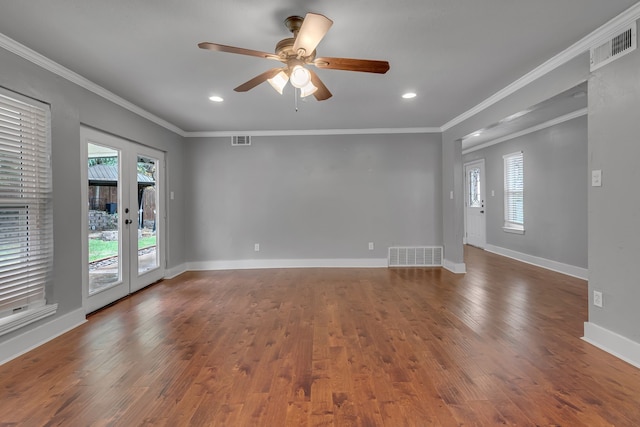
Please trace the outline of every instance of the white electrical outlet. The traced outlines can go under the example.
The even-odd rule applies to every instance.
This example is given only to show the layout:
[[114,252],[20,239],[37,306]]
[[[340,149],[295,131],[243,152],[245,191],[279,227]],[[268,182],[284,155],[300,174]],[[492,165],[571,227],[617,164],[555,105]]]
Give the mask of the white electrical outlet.
[[254,251],[258,252],[259,250],[260,252],[260,245],[259,243],[255,243],[254,246]]
[[368,249],[370,250],[374,250],[374,244],[373,242],[369,242],[368,245]]
[[594,291],[593,294],[593,302],[594,306],[602,308],[603,306],[603,299],[602,292],[598,291]]
[[600,170],[592,170],[592,181],[591,185],[594,187],[598,187],[602,186],[602,171]]

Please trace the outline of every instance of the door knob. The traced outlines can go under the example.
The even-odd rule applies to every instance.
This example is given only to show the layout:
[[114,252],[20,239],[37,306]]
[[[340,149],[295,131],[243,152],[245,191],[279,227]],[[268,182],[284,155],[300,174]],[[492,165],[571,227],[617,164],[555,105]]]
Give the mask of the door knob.
[[125,221],[125,225],[131,224],[133,221],[129,219],[126,219]]
[[484,214],[485,211],[483,210],[481,210],[480,213]]

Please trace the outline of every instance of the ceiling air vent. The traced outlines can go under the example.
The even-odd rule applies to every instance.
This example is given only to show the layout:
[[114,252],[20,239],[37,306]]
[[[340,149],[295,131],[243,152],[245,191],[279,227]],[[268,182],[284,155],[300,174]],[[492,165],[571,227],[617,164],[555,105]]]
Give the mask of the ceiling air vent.
[[250,146],[251,144],[251,136],[232,136],[232,146]]
[[634,22],[630,25],[605,42],[595,47],[592,47],[590,51],[590,70],[593,71],[635,50],[637,45],[636,26],[636,22]]

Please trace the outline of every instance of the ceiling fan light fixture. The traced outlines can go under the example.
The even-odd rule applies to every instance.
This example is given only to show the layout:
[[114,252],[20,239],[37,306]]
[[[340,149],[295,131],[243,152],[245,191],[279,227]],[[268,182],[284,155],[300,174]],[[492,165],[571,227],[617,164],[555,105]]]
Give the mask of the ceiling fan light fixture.
[[310,84],[311,79],[311,75],[307,69],[300,65],[295,65],[292,70],[290,76],[290,80],[292,85],[297,88],[301,89]]
[[267,80],[271,85],[274,89],[282,95],[283,94],[283,90],[287,83],[289,79],[289,77],[284,71],[280,71],[276,76]]
[[310,80],[309,83],[305,86],[301,88],[300,89],[300,97],[304,98],[305,97],[314,94],[318,89]]

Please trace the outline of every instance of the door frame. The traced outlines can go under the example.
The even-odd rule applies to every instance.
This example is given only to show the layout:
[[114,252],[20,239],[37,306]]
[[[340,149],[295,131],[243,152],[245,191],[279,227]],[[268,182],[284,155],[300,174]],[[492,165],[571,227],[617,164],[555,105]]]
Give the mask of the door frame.
[[[131,166],[131,162],[127,162],[126,157],[130,160],[132,155],[136,161],[138,156],[150,157],[158,160],[159,164],[157,182],[158,207],[159,211],[156,228],[156,250],[158,254],[158,267],[138,276],[137,253],[137,225],[135,227],[135,234],[130,228],[126,231],[124,223],[124,215],[118,215],[119,227],[122,231],[122,240],[127,239],[128,253],[123,252],[124,243],[121,243],[120,258],[123,285],[117,285],[100,291],[92,295],[103,294],[99,299],[110,301],[106,305],[118,300],[163,278],[166,273],[166,252],[167,248],[165,242],[166,231],[165,227],[166,213],[165,159],[166,153],[160,150],[140,144],[124,138],[109,134],[85,125],[81,125],[80,134],[81,180],[81,227],[82,243],[81,247],[82,255],[82,305],[85,313],[90,313],[103,307],[90,302],[88,290],[89,280],[89,272],[87,266],[89,253],[88,244],[88,172],[87,162],[88,154],[88,142],[113,148],[122,152],[122,157],[119,162],[121,173],[121,180],[126,180],[131,184],[131,178],[126,176],[134,172],[125,170]],[[124,206],[129,205],[130,212],[127,217],[137,224],[138,215],[137,192],[129,191],[128,201],[121,195]],[[137,182],[137,172],[133,178]]]
[[481,179],[481,196],[483,200],[483,208],[485,212],[482,217],[482,224],[484,237],[483,242],[479,247],[483,249],[486,247],[486,212],[488,196],[488,189],[486,185],[486,176],[485,159],[483,158],[464,163],[463,166],[464,200],[464,229],[463,244],[467,244],[468,226],[468,219],[467,221],[468,211],[469,189],[467,178],[467,167],[478,165],[481,167],[482,174]]

